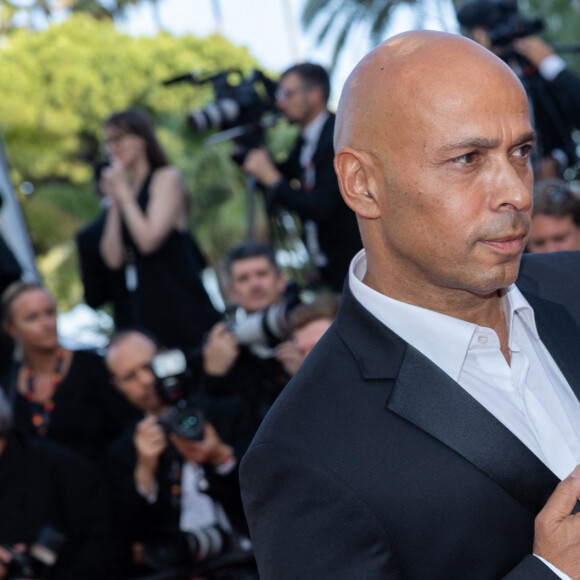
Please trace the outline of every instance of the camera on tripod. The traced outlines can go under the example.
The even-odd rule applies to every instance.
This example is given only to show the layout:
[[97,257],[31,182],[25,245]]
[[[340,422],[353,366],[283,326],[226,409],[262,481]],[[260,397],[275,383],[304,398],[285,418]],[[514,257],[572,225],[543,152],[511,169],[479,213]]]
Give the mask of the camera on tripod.
[[159,422],[167,433],[175,432],[178,436],[191,440],[202,440],[205,421],[205,415],[202,397],[194,392],[192,374],[185,355],[181,350],[174,349],[158,353],[154,358],[152,364],[153,371],[157,379],[156,386],[159,397],[166,404],[170,406],[168,411],[159,417]]
[[200,78],[193,74],[182,75],[164,82],[166,86],[180,82],[188,82],[194,85],[212,84],[215,95],[215,100],[201,109],[189,112],[187,119],[190,129],[195,133],[211,130],[218,130],[222,132],[206,140],[207,146],[226,140],[233,140],[235,147],[232,156],[240,165],[249,150],[264,145],[264,129],[274,124],[280,116],[276,114],[276,101],[275,94],[277,83],[269,78],[261,71],[255,70],[246,78],[239,69],[231,69],[206,77]]
[[517,0],[468,0],[457,9],[457,17],[460,24],[468,29],[478,26],[485,27],[487,31],[487,36],[492,46],[503,47],[508,45],[515,39],[536,34],[544,29],[544,22],[540,19],[527,20],[518,13]]

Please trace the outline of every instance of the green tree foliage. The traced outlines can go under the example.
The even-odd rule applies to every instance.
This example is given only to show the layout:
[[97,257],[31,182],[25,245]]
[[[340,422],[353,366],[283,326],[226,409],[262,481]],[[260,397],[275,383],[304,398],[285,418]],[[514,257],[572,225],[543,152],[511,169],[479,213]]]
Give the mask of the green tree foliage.
[[580,74],[580,53],[566,50],[566,47],[580,47],[580,37],[578,33],[580,29],[580,3],[567,0],[552,0],[548,3],[544,0],[520,0],[519,4],[520,10],[527,18],[542,18],[544,23],[544,29],[540,35],[558,49],[562,48],[559,52],[570,67]]
[[[99,211],[93,185],[93,164],[100,156],[102,121],[115,111],[136,107],[146,110],[154,119],[159,137],[171,159],[183,172],[193,200],[191,227],[210,259],[216,262],[232,244],[243,239],[246,233],[245,199],[246,195],[244,174],[230,159],[231,142],[204,148],[201,135],[193,135],[186,125],[187,112],[200,108],[215,98],[211,85],[195,86],[185,83],[165,87],[163,81],[192,70],[203,76],[235,67],[247,75],[257,64],[244,48],[235,47],[218,34],[202,40],[191,35],[178,38],[165,34],[136,38],[120,33],[111,22],[101,21],[80,14],[42,31],[16,30],[0,48],[0,123],[10,156],[13,180],[17,189],[23,181],[33,182],[36,192],[23,200],[23,207],[39,257],[39,264],[45,280],[59,296],[61,309],[81,301],[81,290],[75,262],[74,233]],[[265,228],[262,209],[257,219],[259,228]]]

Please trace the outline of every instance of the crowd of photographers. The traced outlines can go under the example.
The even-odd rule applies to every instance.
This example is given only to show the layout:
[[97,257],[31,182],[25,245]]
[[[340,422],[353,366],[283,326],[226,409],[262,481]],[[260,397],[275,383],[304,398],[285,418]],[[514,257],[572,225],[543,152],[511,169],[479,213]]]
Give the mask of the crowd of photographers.
[[238,462],[267,411],[336,314],[340,282],[344,279],[350,258],[361,246],[355,219],[343,206],[332,166],[332,136],[334,117],[326,107],[329,91],[328,74],[317,64],[295,66],[282,77],[276,99],[280,110],[301,127],[310,144],[299,140],[287,168],[274,166],[262,148],[263,163],[278,172],[276,185],[263,183],[269,204],[291,205],[292,197],[274,199],[275,190],[291,192],[301,199],[293,208],[305,221],[305,242],[321,275],[312,300],[302,304],[301,291],[279,268],[273,247],[256,242],[241,243],[226,256],[228,302],[237,308],[237,316],[220,316],[201,283],[203,258],[185,225],[187,203],[180,173],[167,161],[147,117],[135,110],[116,113],[103,123],[109,161],[99,174],[99,188],[104,200],[102,214],[80,232],[77,240],[85,298],[92,307],[112,303],[116,330],[105,353],[69,349],[58,340],[56,300],[39,283],[18,281],[18,271],[5,280],[2,298],[2,327],[15,346],[12,358],[2,361],[1,392],[0,472],[4,510],[0,531],[0,578],[67,578],[184,577],[248,579],[257,578],[237,481]]
[[167,349],[145,328],[128,328],[116,331],[104,353],[69,349],[59,343],[55,300],[40,284],[16,281],[4,291],[2,303],[2,326],[15,341],[18,355],[0,376],[0,505],[0,578],[226,578],[248,580],[257,578],[236,476],[239,462],[265,413],[336,315],[339,295],[324,292],[311,302],[302,303],[287,283],[271,247],[253,241],[235,247],[227,258],[229,296],[245,317],[215,323],[198,349]]
[[[105,352],[71,350],[59,342],[55,299],[39,284],[20,281],[18,268],[2,245],[2,350],[0,384],[0,580],[8,578],[158,578],[191,578],[251,580],[258,579],[239,491],[238,468],[241,457],[270,407],[337,314],[340,292],[351,259],[362,246],[354,215],[342,201],[333,165],[334,115],[328,110],[329,78],[323,67],[308,62],[291,67],[280,78],[273,98],[280,113],[301,132],[285,163],[275,163],[261,142],[252,142],[238,162],[260,186],[269,213],[281,207],[296,213],[301,223],[304,244],[320,277],[308,294],[285,276],[270,245],[252,241],[238,244],[224,259],[227,299],[234,316],[217,312],[202,284],[203,257],[186,226],[187,200],[180,173],[168,162],[146,117],[135,111],[119,112],[105,121],[104,130],[110,162],[97,177],[104,202],[102,214],[78,234],[77,241],[86,300],[92,307],[112,303],[116,330]],[[520,19],[511,1],[468,0],[457,13],[466,34],[494,50],[517,69],[530,97],[539,142],[534,165],[538,182],[529,251],[580,250],[580,201],[562,178],[577,161],[571,131],[580,127],[580,80],[565,67],[560,57],[536,35],[539,26]]]

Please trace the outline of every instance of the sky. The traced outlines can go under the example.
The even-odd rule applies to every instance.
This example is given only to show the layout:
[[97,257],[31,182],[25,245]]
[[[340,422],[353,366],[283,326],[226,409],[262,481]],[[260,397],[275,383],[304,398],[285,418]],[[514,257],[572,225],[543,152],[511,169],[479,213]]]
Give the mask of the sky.
[[[203,37],[217,31],[218,24],[212,7],[218,3],[221,14],[221,33],[235,45],[246,46],[262,67],[271,71],[281,72],[297,62],[307,60],[330,67],[333,43],[329,41],[320,47],[316,41],[316,27],[306,33],[301,24],[301,16],[306,0],[158,0],[160,19],[164,28],[176,35],[192,34]],[[353,67],[372,47],[368,41],[367,29],[361,27],[354,29],[353,34],[343,52],[332,78],[332,92],[331,101],[337,101],[343,84]],[[128,9],[126,21],[119,23],[122,29],[134,35],[146,35],[155,34],[157,30],[150,3],[144,2],[137,7]],[[447,30],[454,31],[455,24],[451,0],[427,0],[426,7],[427,28],[441,28],[442,17]],[[395,14],[394,23],[389,31],[390,35],[413,27],[414,18],[411,11],[404,7]]]

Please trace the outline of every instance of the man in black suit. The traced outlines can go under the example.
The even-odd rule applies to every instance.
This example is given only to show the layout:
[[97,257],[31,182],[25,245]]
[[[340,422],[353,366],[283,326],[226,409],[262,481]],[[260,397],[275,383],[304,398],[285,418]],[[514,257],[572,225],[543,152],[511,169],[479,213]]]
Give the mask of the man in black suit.
[[[153,369],[153,362],[158,350],[154,341],[144,333],[128,330],[114,336],[107,350],[106,361],[112,376],[112,382],[128,401],[143,413],[143,417],[111,446],[109,466],[115,489],[115,507],[117,528],[122,541],[133,546],[134,564],[140,564],[142,544],[163,530],[170,530],[179,537],[179,530],[190,533],[209,527],[224,529],[228,538],[247,536],[247,526],[242,508],[238,479],[238,461],[248,445],[255,428],[248,408],[239,401],[228,399],[215,400],[199,398],[198,404],[205,417],[203,431],[194,439],[167,427],[170,408],[160,395]],[[243,538],[240,543],[232,541],[229,551],[238,550],[244,546]],[[188,416],[178,421],[180,426],[191,424]],[[149,563],[154,567],[160,564],[154,555]]]
[[387,40],[363,59],[346,82],[337,116],[335,164],[344,201],[356,212],[365,250],[353,260],[338,316],[268,413],[241,465],[242,494],[261,579],[462,580],[580,578],[580,519],[571,515],[580,495],[580,363],[580,309],[577,303],[580,261],[577,253],[526,256],[516,286],[521,256],[528,236],[532,203],[532,171],[529,157],[534,138],[525,91],[509,67],[490,52],[461,36],[429,31],[410,31]]
[[244,169],[255,178],[267,191],[267,200],[271,208],[279,206],[297,213],[302,222],[303,238],[313,263],[319,270],[323,283],[335,291],[341,292],[350,259],[362,247],[354,213],[343,203],[333,166],[334,149],[333,140],[335,117],[327,108],[330,91],[329,77],[324,68],[314,63],[303,63],[289,68],[281,77],[277,94],[277,106],[289,122],[300,126],[300,136],[285,162],[275,166],[265,148],[250,150],[244,162]]

